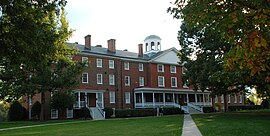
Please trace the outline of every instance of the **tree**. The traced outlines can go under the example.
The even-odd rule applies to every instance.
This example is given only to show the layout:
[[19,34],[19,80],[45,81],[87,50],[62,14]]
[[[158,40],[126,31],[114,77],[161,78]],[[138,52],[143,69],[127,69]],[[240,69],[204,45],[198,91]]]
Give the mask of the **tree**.
[[56,109],[60,112],[60,117],[64,117],[63,115],[65,112],[67,108],[72,108],[74,103],[75,103],[75,97],[73,92],[71,91],[57,91],[53,93],[51,100],[51,108]]
[[45,69],[52,66],[53,62],[57,62],[60,60],[68,60],[68,55],[72,55],[77,52],[71,47],[66,46],[66,42],[72,32],[68,27],[65,17],[64,7],[67,1],[62,0],[49,1],[17,0],[15,1],[5,0],[0,1],[0,29],[0,44],[1,48],[0,53],[0,93],[0,99],[8,99],[6,100],[18,99],[21,95],[35,94],[37,90],[35,84],[31,84],[33,78],[40,76],[37,74],[40,73]]
[[270,83],[270,49],[269,45],[270,41],[270,20],[269,22],[270,14],[270,0],[255,0],[251,1],[243,0],[218,0],[220,1],[212,0],[176,0],[173,6],[168,9],[169,12],[173,14],[175,18],[183,18],[189,28],[197,27],[198,29],[209,28],[214,28],[210,32],[218,34],[218,35],[229,43],[229,52],[225,54],[224,65],[226,70],[237,71],[243,71],[247,72],[249,77],[243,78],[245,80],[249,82],[257,80],[262,84],[261,86],[269,92],[270,88],[269,81]]

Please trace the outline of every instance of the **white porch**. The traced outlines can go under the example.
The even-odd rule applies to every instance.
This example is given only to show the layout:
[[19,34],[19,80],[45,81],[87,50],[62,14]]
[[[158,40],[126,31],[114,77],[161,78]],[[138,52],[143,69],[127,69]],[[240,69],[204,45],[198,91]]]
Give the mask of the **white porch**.
[[105,92],[98,92],[82,91],[76,91],[75,93],[75,97],[76,101],[73,107],[75,109],[79,109],[83,107],[98,107],[103,109],[104,107],[104,95],[103,93]]
[[169,91],[167,90],[162,90],[164,91],[158,90],[153,90],[155,89],[150,90],[150,88],[146,88],[148,89],[142,90],[143,89],[137,90],[135,88],[134,97],[134,107],[137,108],[155,108],[159,106],[168,107],[175,107],[188,106],[188,104],[190,104],[202,107],[203,106],[212,106],[212,100],[209,92],[195,92],[191,90],[187,91],[182,91],[170,89]]

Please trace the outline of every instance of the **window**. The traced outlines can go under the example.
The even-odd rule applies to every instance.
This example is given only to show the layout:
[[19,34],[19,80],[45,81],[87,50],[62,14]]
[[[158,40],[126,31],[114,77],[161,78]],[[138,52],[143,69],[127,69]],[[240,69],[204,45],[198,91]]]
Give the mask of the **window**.
[[102,59],[96,59],[96,63],[97,67],[102,67]]
[[237,97],[235,93],[234,98],[234,103],[237,103]]
[[124,62],[124,70],[129,70],[129,62]]
[[228,95],[228,102],[229,104],[231,100],[230,99],[230,95]]
[[125,86],[130,86],[130,76],[125,76]]
[[102,74],[97,74],[97,84],[103,84]]
[[242,95],[240,93],[239,98],[239,103],[242,103]]
[[143,71],[143,63],[139,63],[139,71]]
[[215,99],[215,103],[218,103],[218,96],[216,94]]
[[177,78],[175,77],[171,77],[171,87],[177,87]]
[[170,72],[172,73],[176,73],[176,66],[170,66]]
[[82,57],[82,61],[84,64],[84,66],[89,66],[88,57]]
[[139,77],[139,86],[144,86],[144,77]]
[[160,64],[158,64],[158,72],[164,72],[164,65]]
[[51,119],[58,119],[58,110],[56,109],[51,109]]
[[224,95],[222,93],[221,98],[221,103],[224,103]]
[[151,42],[151,50],[154,50],[154,42]]
[[148,51],[148,43],[146,43],[146,47],[145,45],[146,48],[146,51]]
[[164,87],[164,76],[158,76],[158,86],[160,87]]
[[73,118],[73,109],[68,109],[67,107],[66,116],[68,118]]
[[82,76],[82,83],[88,83],[88,73],[83,73]]
[[109,77],[109,85],[115,85],[115,79],[114,75],[110,74]]
[[125,102],[126,104],[130,104],[130,92],[125,92]]
[[114,60],[109,60],[109,67],[110,69],[114,69]]
[[115,103],[115,92],[111,91],[109,92],[110,98],[110,103]]

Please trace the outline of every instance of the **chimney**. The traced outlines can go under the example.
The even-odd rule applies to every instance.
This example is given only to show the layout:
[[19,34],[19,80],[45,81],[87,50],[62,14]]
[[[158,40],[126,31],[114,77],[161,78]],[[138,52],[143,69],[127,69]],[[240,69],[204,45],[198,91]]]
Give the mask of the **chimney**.
[[143,44],[138,44],[138,56],[141,57],[143,56]]
[[90,51],[91,49],[91,35],[86,35],[85,38],[85,48],[89,49]]
[[107,41],[108,43],[108,51],[111,52],[115,53],[116,52],[115,45],[115,39],[111,39]]

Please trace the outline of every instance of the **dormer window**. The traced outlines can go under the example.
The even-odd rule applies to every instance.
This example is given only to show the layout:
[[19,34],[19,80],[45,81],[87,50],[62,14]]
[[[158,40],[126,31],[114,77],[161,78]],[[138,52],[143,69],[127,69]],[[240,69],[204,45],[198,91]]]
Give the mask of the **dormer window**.
[[148,51],[148,43],[144,44],[146,45],[145,48],[146,46],[146,51]]

